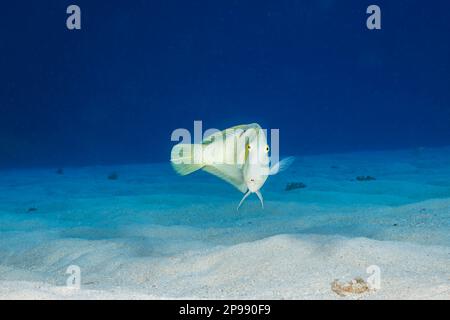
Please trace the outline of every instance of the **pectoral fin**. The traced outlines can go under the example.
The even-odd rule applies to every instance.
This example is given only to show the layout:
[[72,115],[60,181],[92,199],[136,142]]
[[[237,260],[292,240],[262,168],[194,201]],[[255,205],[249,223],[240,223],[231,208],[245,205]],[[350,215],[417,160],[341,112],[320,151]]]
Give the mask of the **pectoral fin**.
[[270,168],[269,175],[274,175],[285,170],[294,162],[295,158],[296,157],[291,156],[286,158],[285,158],[275,164]]

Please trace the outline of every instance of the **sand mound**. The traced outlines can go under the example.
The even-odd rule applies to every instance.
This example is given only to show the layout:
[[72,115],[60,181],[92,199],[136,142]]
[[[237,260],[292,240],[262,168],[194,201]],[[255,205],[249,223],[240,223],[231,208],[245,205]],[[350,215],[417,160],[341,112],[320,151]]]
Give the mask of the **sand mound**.
[[[64,277],[58,287],[46,284],[20,281],[1,281],[0,298],[33,298],[46,299],[50,298],[73,299],[83,298],[94,299],[122,298],[126,297],[135,299],[158,298],[204,298],[269,299],[273,298],[296,299],[329,299],[340,298],[332,289],[331,284],[334,279],[350,280],[359,277],[366,280],[370,275],[366,273],[366,268],[374,264],[380,268],[380,289],[347,298],[379,299],[383,298],[420,299],[450,298],[450,288],[448,276],[450,251],[446,248],[373,240],[362,238],[349,239],[335,236],[317,236],[280,235],[256,241],[225,247],[221,246],[208,249],[187,252],[157,259],[146,257],[132,257],[128,251],[118,247],[107,246],[89,254],[79,261],[83,280],[80,290],[64,288]],[[116,261],[111,256],[121,252]],[[60,256],[54,252],[48,252],[49,256]],[[102,261],[99,257],[110,257]],[[64,273],[56,268],[55,272]],[[123,258],[127,252],[129,258]]]

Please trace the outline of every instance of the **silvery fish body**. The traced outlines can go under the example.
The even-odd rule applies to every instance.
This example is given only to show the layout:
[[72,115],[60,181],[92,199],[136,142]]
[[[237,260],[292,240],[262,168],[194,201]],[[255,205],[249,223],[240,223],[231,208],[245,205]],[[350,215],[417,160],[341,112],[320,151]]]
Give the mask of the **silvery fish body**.
[[216,176],[235,186],[240,191],[245,194],[240,203],[238,208],[251,193],[256,193],[260,200],[263,208],[263,197],[259,191],[266,181],[269,175],[276,173],[281,169],[280,164],[270,169],[269,150],[266,133],[258,123],[241,125],[213,133],[198,144],[178,144],[173,147],[171,154],[171,162],[175,171],[182,175],[186,175],[199,170],[203,170]]

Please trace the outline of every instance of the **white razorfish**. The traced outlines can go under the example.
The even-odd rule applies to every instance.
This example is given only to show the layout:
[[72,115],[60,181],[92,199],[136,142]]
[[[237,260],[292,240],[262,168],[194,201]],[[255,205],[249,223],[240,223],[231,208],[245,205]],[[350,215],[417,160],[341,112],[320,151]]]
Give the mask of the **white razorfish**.
[[171,153],[171,163],[175,171],[181,175],[187,175],[200,169],[212,174],[222,179],[231,184],[244,194],[244,195],[237,208],[237,210],[251,193],[256,193],[261,203],[263,209],[264,205],[263,197],[260,190],[266,181],[269,175],[273,175],[286,169],[293,161],[295,157],[288,157],[277,163],[270,166],[269,154],[269,148],[265,132],[258,123],[251,124],[236,126],[213,134],[204,139],[201,143],[195,144],[185,144],[181,143],[174,146]]

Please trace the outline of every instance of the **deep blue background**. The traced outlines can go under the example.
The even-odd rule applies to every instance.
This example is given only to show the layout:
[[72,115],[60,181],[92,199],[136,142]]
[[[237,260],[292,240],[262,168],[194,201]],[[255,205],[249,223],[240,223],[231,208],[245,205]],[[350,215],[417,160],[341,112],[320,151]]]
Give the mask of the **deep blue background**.
[[[43,0],[43,1],[3,1],[0,10],[0,166],[56,166],[111,163],[166,161],[173,143],[169,140],[172,130],[179,127],[192,128],[194,120],[204,120],[204,126],[222,129],[241,123],[258,122],[265,128],[280,128],[282,154],[297,154],[444,145],[450,145],[450,1],[340,1],[336,0],[274,1],[205,1],[185,0],[133,1]],[[82,9],[82,31],[68,31],[65,26],[67,5],[77,3]],[[382,8],[382,31],[368,31],[365,26],[367,5],[375,3]]]

